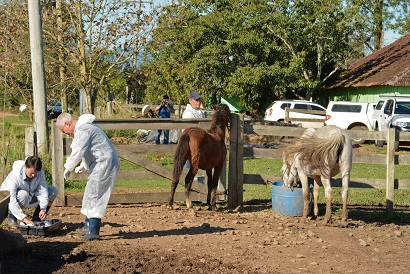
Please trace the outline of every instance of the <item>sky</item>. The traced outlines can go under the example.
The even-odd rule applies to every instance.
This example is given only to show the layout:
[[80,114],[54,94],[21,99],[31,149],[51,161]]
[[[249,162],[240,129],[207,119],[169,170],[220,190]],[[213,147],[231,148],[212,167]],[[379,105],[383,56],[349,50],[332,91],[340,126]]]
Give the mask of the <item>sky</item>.
[[385,32],[384,45],[386,46],[394,42],[399,38],[402,36],[390,30],[388,30]]

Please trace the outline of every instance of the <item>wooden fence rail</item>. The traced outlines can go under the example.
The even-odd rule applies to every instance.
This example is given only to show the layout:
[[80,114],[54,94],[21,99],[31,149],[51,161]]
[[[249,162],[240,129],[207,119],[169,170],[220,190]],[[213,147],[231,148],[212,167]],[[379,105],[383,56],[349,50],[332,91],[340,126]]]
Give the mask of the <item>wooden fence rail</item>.
[[[172,170],[166,168],[149,160],[142,156],[144,154],[173,154],[177,145],[160,145],[135,144],[131,145],[115,145],[116,149],[119,156],[146,169],[139,171],[120,171],[119,175],[119,179],[135,179],[136,184],[139,178],[164,178],[172,180]],[[167,129],[176,130],[194,126],[208,129],[212,123],[210,119],[151,119],[124,119],[96,120],[96,123],[104,130],[137,130],[141,129],[146,130]],[[52,159],[52,173],[53,183],[59,190],[55,204],[60,206],[67,205],[81,205],[81,198],[66,195],[64,188],[63,165],[64,151],[70,149],[64,146],[64,140],[63,135],[56,126],[54,121],[52,124],[52,143],[51,147]],[[168,200],[169,192],[160,193],[112,194],[109,204],[122,203],[133,203],[164,202]],[[192,186],[193,194],[192,199],[200,201],[206,201],[207,188],[204,184],[194,181]],[[222,176],[218,187],[219,197],[225,193],[226,185],[226,175]],[[73,174],[69,177],[74,180],[87,179],[87,174]],[[175,201],[183,201],[184,197],[181,193],[177,193],[175,197]],[[186,176],[187,171],[184,171],[180,177]],[[184,184],[183,179],[179,183]],[[202,171],[198,174],[203,175]]]
[[[248,146],[244,147],[244,134],[251,134],[277,136],[300,137],[306,129],[296,127],[276,126],[266,123],[267,124],[244,122],[244,114],[231,114],[230,138],[228,147],[229,151],[228,182],[228,208],[234,208],[241,205],[243,201],[243,184],[264,184],[268,181],[280,181],[280,177],[268,174],[244,174],[243,157],[270,158],[282,159],[282,151],[278,149],[267,149]],[[386,165],[386,179],[352,178],[350,186],[354,187],[386,189],[386,209],[392,213],[394,202],[394,189],[410,189],[410,180],[404,179],[394,179],[394,170],[395,164],[410,165],[410,156],[394,154],[394,141],[410,141],[410,133],[402,133],[391,129],[387,132],[362,131],[360,130],[348,131],[349,136],[353,138],[363,138],[367,140],[385,140],[387,144],[387,155],[353,155],[353,162]],[[175,145],[136,145],[116,146],[120,156],[130,160],[144,167],[147,171],[120,171],[120,178],[147,178],[148,174],[152,177],[171,179],[170,170],[150,163],[138,154],[157,153],[170,153],[175,151]],[[210,125],[210,118],[205,119],[151,119],[99,120],[95,122],[105,130],[134,130],[143,129],[147,130],[164,129],[184,129],[191,126],[196,126],[208,129]],[[60,191],[56,201],[57,205],[65,205],[70,204],[64,192],[63,165],[63,134],[52,124],[52,169],[53,183]],[[145,202],[129,193],[124,195],[114,196],[110,203],[133,202]],[[206,187],[198,182],[195,186],[198,194],[198,199],[203,199]],[[165,198],[153,193],[146,195],[144,199],[161,201]],[[334,179],[334,185],[341,185],[340,179]],[[222,192],[224,191],[226,178],[223,178]],[[73,174],[74,179],[78,176],[85,176]],[[138,193],[139,197],[144,196]]]
[[[410,180],[404,179],[399,180],[394,178],[394,170],[395,164],[406,165],[410,165],[410,156],[404,155],[396,155],[394,149],[394,141],[410,141],[410,133],[396,131],[393,127],[386,132],[357,130],[347,131],[348,135],[352,138],[362,138],[368,140],[385,140],[387,143],[387,155],[380,155],[372,154],[368,155],[353,154],[353,163],[362,163],[386,165],[386,179],[351,178],[351,182],[350,187],[386,189],[386,208],[388,212],[392,212],[394,201],[394,189],[410,189]],[[250,134],[278,136],[300,137],[306,129],[297,127],[284,127],[272,125],[268,123],[262,124],[252,124],[245,121],[243,127],[244,129],[243,134]],[[243,157],[282,159],[282,149],[246,147],[243,150]],[[243,170],[238,170],[243,176],[243,184],[265,184],[269,181],[280,181],[282,177],[266,174],[243,174]],[[335,186],[341,186],[341,179],[333,179],[332,184]],[[243,163],[236,163],[236,166],[243,166]],[[228,189],[231,187],[228,183]]]

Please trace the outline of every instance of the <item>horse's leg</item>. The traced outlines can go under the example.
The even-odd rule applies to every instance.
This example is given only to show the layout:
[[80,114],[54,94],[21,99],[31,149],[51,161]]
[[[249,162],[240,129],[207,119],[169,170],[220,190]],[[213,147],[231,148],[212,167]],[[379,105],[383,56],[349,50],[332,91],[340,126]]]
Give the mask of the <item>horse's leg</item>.
[[207,197],[207,202],[208,208],[210,211],[211,207],[211,187],[213,179],[212,174],[212,169],[208,169],[210,170],[206,170],[207,180],[207,186],[208,190]]
[[191,154],[190,163],[190,168],[187,175],[185,179],[185,190],[186,204],[187,208],[192,208],[191,191],[193,180],[199,169],[199,162],[200,154],[198,140],[197,140],[193,138],[190,141],[190,150]]
[[298,171],[299,178],[301,182],[302,186],[302,192],[304,204],[303,212],[301,220],[302,222],[306,221],[307,217],[309,213],[309,193],[308,178],[304,173],[302,174],[299,172]]
[[223,164],[222,164],[215,167],[214,170],[212,177],[211,184],[208,184],[208,195],[210,195],[210,205],[212,210],[216,210],[216,194],[219,178],[221,174],[223,168]]
[[331,218],[332,208],[331,210],[332,198],[332,191],[330,177],[323,177],[322,175],[321,180],[325,191],[326,209],[325,217],[323,221],[324,225],[328,224]]
[[318,217],[319,213],[318,205],[319,197],[319,190],[321,183],[320,177],[319,176],[315,176],[314,180],[313,193],[313,202],[314,206],[313,213],[313,217],[316,219]]
[[185,178],[185,190],[186,204],[187,208],[192,208],[191,191],[192,184],[194,177],[196,173],[194,174],[192,170],[193,170],[192,165],[188,173]]
[[348,191],[350,179],[350,173],[352,165],[352,148],[351,141],[347,140],[344,145],[343,148],[340,158],[340,167],[342,178],[342,200],[343,204],[342,209],[342,226],[347,226],[347,216],[348,218],[347,209]]
[[169,199],[168,205],[167,208],[172,209],[173,207],[174,197],[176,188],[179,182],[179,178],[178,177],[175,181],[175,178],[174,178],[171,185],[171,193]]
[[347,209],[348,191],[348,187],[350,179],[350,175],[343,175],[342,178],[342,193],[341,193],[343,205],[342,206],[342,222],[343,226],[346,226],[347,224],[347,216],[348,218]]

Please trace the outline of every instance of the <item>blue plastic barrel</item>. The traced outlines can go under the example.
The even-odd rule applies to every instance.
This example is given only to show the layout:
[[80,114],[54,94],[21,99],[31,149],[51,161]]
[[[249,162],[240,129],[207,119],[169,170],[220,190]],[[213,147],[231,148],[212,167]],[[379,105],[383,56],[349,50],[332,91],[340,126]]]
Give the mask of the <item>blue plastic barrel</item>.
[[[303,202],[303,192],[301,186],[293,189],[283,186],[283,182],[279,181],[272,184],[272,208],[274,212],[284,215],[289,216],[302,216],[303,214],[304,203]],[[312,193],[313,186],[309,184],[309,192]],[[309,199],[309,208],[311,208],[311,199]]]

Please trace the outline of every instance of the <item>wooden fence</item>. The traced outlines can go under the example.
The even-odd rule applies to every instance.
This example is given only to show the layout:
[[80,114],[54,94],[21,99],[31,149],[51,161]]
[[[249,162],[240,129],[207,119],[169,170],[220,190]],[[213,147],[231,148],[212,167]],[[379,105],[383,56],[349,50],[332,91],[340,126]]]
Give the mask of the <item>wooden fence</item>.
[[[244,122],[244,114],[231,114],[231,119],[229,145],[228,185],[227,189],[228,207],[232,209],[242,204],[243,200],[243,184],[264,184],[268,181],[280,181],[281,177],[265,174],[244,174],[243,163],[243,157],[270,158],[282,159],[282,151],[278,149],[269,149],[244,146],[244,134],[252,134],[278,136],[300,137],[305,130],[304,128],[270,125],[273,123],[253,123],[249,121]],[[395,164],[406,165],[410,164],[410,156],[394,154],[394,141],[410,141],[410,133],[402,133],[391,129],[387,132],[373,132],[357,130],[353,131],[347,131],[351,138],[363,138],[367,140],[387,140],[387,155],[367,155],[353,154],[353,162],[362,163],[386,165],[386,179],[351,178],[350,187],[373,188],[386,189],[386,207],[388,212],[392,212],[394,203],[394,189],[410,189],[410,180],[404,179],[394,179],[394,170]],[[116,146],[119,156],[144,167],[147,171],[121,171],[119,177],[132,179],[145,178],[152,176],[160,177],[172,180],[172,171],[147,160],[140,154],[165,153],[174,152],[177,145],[153,145],[135,144]],[[210,118],[205,119],[139,119],[117,120],[97,120],[96,123],[105,130],[136,130],[141,129],[152,130],[166,128],[171,129],[182,129],[192,126],[197,126],[208,129],[210,125]],[[60,191],[56,201],[57,205],[65,205],[80,204],[82,201],[72,201],[64,194],[63,163],[63,136],[53,122],[52,131],[53,138],[52,149],[52,169],[53,183]],[[130,193],[113,195],[109,203],[165,202],[169,193],[162,193],[134,194]],[[197,183],[192,186],[197,193],[199,200],[203,200],[206,193],[206,185]],[[341,179],[333,179],[333,185],[341,187]],[[73,180],[77,177],[85,176],[73,174]],[[221,193],[227,184],[223,183]],[[183,196],[179,196],[180,200],[184,200]],[[220,180],[225,182],[226,178]]]
[[[396,131],[393,127],[386,132],[357,130],[348,130],[347,133],[352,138],[362,138],[366,140],[385,140],[387,143],[387,155],[371,154],[362,155],[353,153],[353,163],[381,164],[386,166],[386,179],[351,178],[350,187],[386,189],[386,208],[388,212],[392,213],[394,202],[394,189],[410,189],[410,179],[401,179],[399,180],[394,178],[394,169],[396,164],[405,165],[410,165],[410,156],[406,155],[396,155],[394,148],[394,141],[410,141],[410,133]],[[285,136],[300,137],[306,129],[305,128],[272,126],[257,124],[259,125],[252,125],[246,122],[242,121],[244,134],[252,134],[276,136]],[[270,158],[282,159],[282,150],[278,149],[272,149],[244,147],[242,157]],[[243,174],[243,169],[237,173],[241,173],[243,177],[242,184],[264,184],[268,181],[280,181],[281,177],[262,174]],[[331,185],[341,187],[341,179],[333,179]],[[243,139],[238,141],[238,146],[243,146]],[[243,167],[243,159],[241,163],[236,163],[237,166]],[[236,189],[242,189],[242,185],[238,185]],[[228,183],[228,190],[231,187]]]
[[[133,144],[131,145],[115,145],[119,157],[134,163],[144,168],[146,170],[120,170],[118,179],[125,179],[134,180],[137,185],[138,179],[145,178],[163,178],[172,180],[172,170],[164,167],[142,156],[144,154],[173,154],[177,146],[173,144],[165,145]],[[104,130],[137,130],[142,129],[147,130],[166,129],[175,130],[195,126],[207,129],[210,127],[210,119],[112,119],[110,120],[97,120],[96,123]],[[80,205],[82,197],[75,195],[66,195],[64,188],[63,167],[64,150],[68,149],[64,144],[66,140],[56,126],[54,121],[52,124],[52,143],[51,147],[52,159],[52,173],[53,183],[59,190],[58,196],[55,202],[56,205]],[[169,192],[156,192],[154,193],[132,193],[112,194],[109,204],[134,203],[164,202],[168,200]],[[207,188],[205,184],[194,181],[192,187],[192,199],[199,201],[206,201]],[[218,189],[218,197],[224,196],[226,185],[226,172],[223,172]],[[87,174],[78,174],[72,173],[69,179],[76,180],[87,179]],[[186,196],[181,192],[176,192],[175,201],[184,201]],[[187,172],[187,170],[182,173],[180,184],[184,183],[183,179]],[[203,175],[204,171],[199,174]]]

